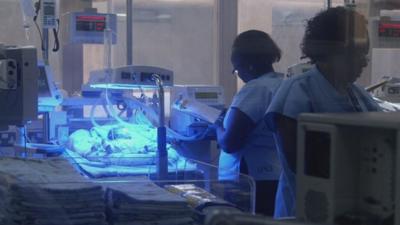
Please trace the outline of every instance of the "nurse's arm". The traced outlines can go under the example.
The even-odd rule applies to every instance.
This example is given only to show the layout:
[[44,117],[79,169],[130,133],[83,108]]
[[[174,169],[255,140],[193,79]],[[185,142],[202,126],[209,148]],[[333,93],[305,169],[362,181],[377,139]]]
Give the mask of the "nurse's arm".
[[233,153],[239,151],[244,145],[246,141],[248,134],[252,132],[255,129],[256,125],[247,115],[237,108],[232,108],[227,115],[226,122],[226,127],[220,126],[217,127],[217,139],[218,143],[223,150],[228,153]]
[[297,121],[294,119],[285,116],[280,114],[276,114],[275,120],[277,128],[277,134],[279,139],[280,137],[280,142],[282,145],[282,149],[291,170],[295,173],[296,173],[296,167],[297,153],[296,149],[297,129]]

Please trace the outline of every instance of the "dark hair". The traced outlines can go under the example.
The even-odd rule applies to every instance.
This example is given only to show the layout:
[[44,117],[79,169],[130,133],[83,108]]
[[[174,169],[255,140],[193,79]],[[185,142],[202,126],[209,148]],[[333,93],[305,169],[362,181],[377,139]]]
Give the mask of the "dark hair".
[[308,57],[313,62],[320,60],[327,56],[335,54],[342,50],[347,49],[356,45],[354,36],[367,36],[367,31],[366,26],[367,22],[364,16],[349,8],[339,7],[335,7],[321,12],[307,22],[306,28],[301,47],[303,53],[303,57]]
[[281,57],[281,51],[277,45],[267,33],[257,30],[250,30],[242,33],[238,35],[234,41],[232,48],[231,60],[232,62],[236,59],[239,59],[248,63],[254,66],[261,66],[259,67],[271,66],[274,62],[278,62]]

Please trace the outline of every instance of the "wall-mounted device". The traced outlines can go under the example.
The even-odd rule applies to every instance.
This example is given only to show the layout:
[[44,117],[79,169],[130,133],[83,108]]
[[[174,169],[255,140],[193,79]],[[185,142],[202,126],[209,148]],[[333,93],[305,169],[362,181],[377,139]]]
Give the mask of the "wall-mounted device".
[[378,25],[378,33],[379,37],[394,38],[400,38],[400,21],[380,21]]
[[371,38],[370,42],[372,48],[399,48],[400,46],[398,42],[400,35],[400,10],[381,10],[379,16],[371,19],[370,27],[371,33]]
[[398,113],[372,112],[374,113],[322,114],[303,114],[299,117],[297,152],[297,195],[296,218],[311,224],[383,224],[393,225],[399,224],[400,214],[398,209],[399,205],[399,181],[398,177],[400,169],[398,148],[400,143],[400,117]]
[[398,64],[398,59],[400,56],[400,10],[380,10],[380,14],[379,17],[373,17],[369,22],[370,37],[371,57],[371,80],[371,84],[379,83],[382,80],[383,76],[396,76],[400,74],[400,70]]
[[48,29],[55,28],[57,27],[56,4],[56,0],[41,0],[41,17],[42,27]]
[[115,44],[117,40],[116,34],[117,30],[117,18],[116,14],[112,14],[98,13],[95,11],[87,11],[83,12],[70,12],[65,15],[63,20],[66,24],[65,30],[67,34],[63,36],[66,38],[65,43],[82,44],[100,44],[104,43],[104,32],[106,28],[111,29],[112,37],[112,43]]
[[151,87],[156,87],[156,83],[153,76],[154,74],[158,74],[163,82],[163,86],[173,86],[173,71],[162,68],[149,66],[124,66],[111,69],[106,69],[94,71],[90,73],[89,83],[92,88],[99,88],[122,89],[142,88]]

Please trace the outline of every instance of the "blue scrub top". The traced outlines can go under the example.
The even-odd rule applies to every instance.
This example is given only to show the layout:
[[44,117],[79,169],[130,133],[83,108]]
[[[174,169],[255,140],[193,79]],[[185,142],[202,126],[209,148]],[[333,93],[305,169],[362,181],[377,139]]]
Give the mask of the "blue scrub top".
[[246,83],[234,97],[230,107],[225,118],[224,125],[225,126],[232,108],[236,108],[248,116],[256,125],[255,129],[247,135],[244,147],[235,153],[227,153],[221,150],[219,161],[219,179],[224,180],[232,180],[237,179],[240,172],[240,164],[242,157],[246,162],[249,174],[256,180],[278,180],[281,172],[281,168],[276,149],[272,132],[269,131],[263,119],[266,111],[275,93],[283,79],[283,74],[271,72],[250,81]]
[[284,81],[277,92],[265,115],[265,120],[269,128],[273,131],[278,151],[278,153],[282,166],[282,172],[277,193],[274,218],[291,217],[295,216],[296,187],[295,174],[290,170],[283,151],[281,138],[276,134],[276,128],[274,115],[280,114],[297,120],[300,113],[335,113],[365,111],[380,111],[380,107],[365,90],[353,84],[349,88],[349,94],[346,96],[340,95],[336,90],[317,69],[316,67],[303,74]]

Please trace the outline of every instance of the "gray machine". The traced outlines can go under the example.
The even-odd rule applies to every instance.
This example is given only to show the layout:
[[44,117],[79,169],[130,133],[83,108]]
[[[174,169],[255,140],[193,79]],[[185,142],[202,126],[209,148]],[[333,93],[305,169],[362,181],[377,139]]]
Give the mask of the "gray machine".
[[400,12],[397,10],[380,10],[379,16],[371,18],[369,24],[371,53],[371,83],[373,84],[381,82],[385,77],[390,77],[399,78],[400,71],[398,65],[398,59],[400,56]]
[[174,107],[175,102],[183,98],[198,102],[217,109],[222,110],[224,107],[224,94],[222,86],[195,85],[175,85],[171,90],[171,98],[170,121],[170,128],[186,136],[193,136],[198,134],[202,132],[207,128],[208,124],[207,122],[201,119],[193,113],[189,113],[185,111],[180,110]]
[[25,126],[28,122],[37,119],[37,113],[38,97],[37,80],[38,78],[37,55],[35,47],[21,47],[0,45],[0,100],[2,108],[0,111],[0,130],[7,131],[10,125],[15,125],[16,132],[11,144],[20,146],[26,144],[26,131]]
[[0,126],[6,126],[11,125],[24,126],[27,122],[37,118],[38,92],[37,83],[38,73],[36,49],[33,47],[26,47],[4,46],[4,45],[0,47],[0,98],[2,109],[0,112]]
[[[2,150],[13,149],[15,145],[30,147],[34,143],[46,143],[57,136],[57,126],[65,123],[65,112],[55,112],[54,109],[62,102],[62,97],[54,83],[51,68],[42,62],[38,62],[36,49],[32,47],[0,46],[0,99],[2,107],[0,111],[0,124],[1,128],[0,139],[0,144]],[[38,119],[38,113],[42,113],[42,119]],[[27,137],[30,140],[28,144]]]
[[[206,106],[221,110],[224,108],[224,94],[222,86],[190,85],[179,85],[173,87],[171,90],[171,108],[169,125],[172,130],[178,133],[181,137],[176,139],[179,141],[177,142],[183,156],[209,164],[216,165],[218,164],[219,149],[217,147],[216,137],[214,132],[209,132],[210,123],[195,114],[199,112],[191,113],[187,111],[182,111],[178,108],[174,107],[176,101],[182,98],[190,99],[190,101],[198,102]],[[209,167],[204,169],[206,179],[217,179],[217,170],[211,170]]]
[[400,219],[399,196],[400,181],[399,176],[400,168],[398,151],[400,142],[400,113],[388,113],[376,112],[374,113],[352,114],[304,114],[300,116],[298,130],[297,193],[297,219],[311,223],[330,224],[383,224],[392,225],[399,224]]

